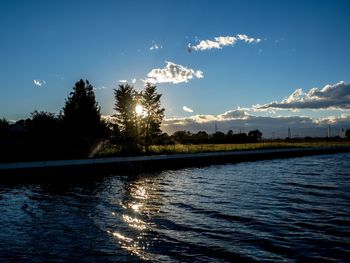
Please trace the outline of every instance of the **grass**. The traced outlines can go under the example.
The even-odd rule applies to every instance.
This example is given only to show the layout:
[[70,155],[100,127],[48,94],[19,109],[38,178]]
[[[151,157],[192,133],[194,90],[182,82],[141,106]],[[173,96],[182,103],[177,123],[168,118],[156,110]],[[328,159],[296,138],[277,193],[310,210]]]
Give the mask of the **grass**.
[[[164,145],[151,145],[149,148],[150,151],[149,154],[166,154],[189,153],[211,152],[226,151],[243,151],[248,150],[271,149],[293,148],[316,147],[329,147],[350,146],[350,141],[302,141],[298,142],[278,141],[263,141],[257,143],[235,144],[186,144]],[[101,157],[116,156],[121,155],[121,147],[113,145],[109,145],[104,147],[101,151],[99,151],[96,157]],[[145,152],[141,150],[140,154],[145,154]]]

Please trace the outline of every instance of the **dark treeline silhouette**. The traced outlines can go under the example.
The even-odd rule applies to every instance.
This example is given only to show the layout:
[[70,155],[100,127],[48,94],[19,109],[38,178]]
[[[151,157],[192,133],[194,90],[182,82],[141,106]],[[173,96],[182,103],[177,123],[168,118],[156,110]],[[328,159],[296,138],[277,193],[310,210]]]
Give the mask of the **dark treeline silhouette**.
[[144,147],[148,153],[149,145],[159,143],[163,136],[159,127],[164,117],[164,111],[160,102],[161,94],[157,93],[155,85],[147,84],[143,91],[137,91],[130,84],[120,85],[115,91],[115,122],[104,121],[101,115],[100,108],[95,98],[93,87],[87,79],[76,82],[63,107],[59,114],[42,111],[33,111],[29,118],[11,124],[5,119],[0,119],[0,161],[23,161],[38,160],[84,158],[88,157],[90,153],[95,151],[101,143],[108,139],[110,143],[120,145],[122,154],[138,154]]
[[[210,134],[204,131],[193,133],[186,131],[177,131],[173,134],[162,133],[160,126],[164,117],[164,108],[161,108],[161,94],[157,93],[156,86],[147,83],[143,91],[137,91],[132,85],[123,84],[114,89],[115,103],[114,108],[115,112],[114,121],[108,121],[101,117],[101,110],[95,98],[93,87],[88,80],[79,80],[74,86],[72,91],[68,96],[62,109],[59,114],[42,111],[33,111],[29,118],[11,124],[5,119],[0,119],[0,162],[82,158],[95,155],[101,144],[114,145],[121,149],[119,154],[131,154],[148,153],[151,145],[196,144],[218,144],[251,143],[262,141],[262,133],[258,130],[252,130],[247,133],[235,133],[231,130],[226,133],[220,131]],[[305,140],[329,140],[333,138],[316,138],[306,137]],[[344,133],[350,140],[350,129]],[[288,142],[296,139],[286,138]],[[339,139],[334,136],[334,140]]]
[[76,83],[67,99],[61,112],[57,115],[53,113],[42,111],[36,111],[32,112],[30,118],[18,121],[11,125],[4,119],[0,121],[0,161],[17,161],[59,159],[66,158],[77,158],[86,157],[91,149],[101,138],[105,138],[110,135],[106,124],[101,119],[100,109],[95,99],[92,85],[87,81],[80,80]]
[[262,133],[258,130],[251,130],[248,134],[244,133],[240,133],[234,134],[232,130],[230,130],[226,134],[222,132],[218,131],[212,134],[208,134],[208,133],[204,131],[200,131],[196,133],[192,133],[188,131],[178,131],[168,138],[174,143],[191,144],[223,144],[238,143],[242,143],[257,142],[262,139]]

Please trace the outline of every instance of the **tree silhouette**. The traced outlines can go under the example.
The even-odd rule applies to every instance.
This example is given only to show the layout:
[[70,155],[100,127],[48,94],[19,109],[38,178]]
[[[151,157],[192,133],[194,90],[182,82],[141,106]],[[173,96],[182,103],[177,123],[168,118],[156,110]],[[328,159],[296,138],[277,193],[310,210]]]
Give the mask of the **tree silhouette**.
[[57,129],[59,124],[58,117],[57,119],[54,113],[53,113],[42,111],[35,111],[31,113],[31,117],[32,118],[27,121],[28,128],[30,132],[39,136],[39,137],[46,136],[51,132],[55,132]]
[[259,140],[261,140],[262,136],[262,134],[258,129],[256,130],[249,131],[248,136],[252,141],[257,142]]
[[86,157],[91,149],[92,146],[98,142],[98,138],[105,136],[105,126],[101,119],[100,107],[96,101],[93,87],[88,80],[84,81],[81,79],[80,81],[76,82],[72,92],[71,92],[66,101],[64,106],[62,116],[61,116],[64,134],[64,144],[66,144],[66,153],[67,157]]
[[216,132],[212,134],[212,139],[214,143],[225,143],[226,137],[224,133],[219,131]]
[[146,151],[148,152],[148,148],[151,143],[153,143],[152,138],[156,138],[156,137],[160,136],[161,132],[160,126],[162,121],[164,117],[164,113],[165,109],[161,107],[161,103],[160,99],[162,95],[157,93],[156,86],[146,83],[145,89],[142,93],[142,105],[144,109],[144,113],[143,122],[144,123],[143,128],[144,129],[143,134],[145,138],[145,142]]
[[62,119],[64,127],[66,128],[73,137],[97,137],[102,135],[103,125],[101,119],[100,107],[96,101],[94,92],[93,87],[88,80],[84,81],[81,79],[80,81],[76,82],[72,92],[70,94],[65,103],[63,110],[63,114]]
[[30,155],[36,159],[50,159],[55,157],[59,159],[61,152],[61,135],[60,123],[59,118],[52,113],[43,111],[35,111],[31,113],[31,118],[27,119],[25,122],[27,128],[28,136],[28,145],[30,145]]
[[174,132],[172,136],[174,140],[174,143],[181,143],[185,144],[191,141],[192,134],[188,131],[178,131]]
[[350,129],[348,129],[345,131],[345,135],[347,139],[350,139]]
[[194,137],[195,143],[206,143],[208,141],[209,137],[208,133],[204,131],[200,131],[193,135]]
[[1,118],[3,119],[0,119],[0,139],[2,139],[2,138],[7,136],[9,127],[9,123],[5,118]]
[[124,141],[123,150],[129,152],[133,152],[137,150],[137,118],[135,110],[137,103],[137,93],[131,85],[127,84],[121,84],[118,89],[114,89],[115,101],[115,105],[114,109],[116,112],[116,121]]

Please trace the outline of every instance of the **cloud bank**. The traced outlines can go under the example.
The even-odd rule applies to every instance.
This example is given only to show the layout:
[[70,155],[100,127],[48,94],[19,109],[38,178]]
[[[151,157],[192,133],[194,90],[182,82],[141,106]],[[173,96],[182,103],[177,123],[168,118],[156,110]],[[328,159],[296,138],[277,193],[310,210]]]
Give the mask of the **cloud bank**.
[[250,114],[243,110],[237,109],[239,110],[231,110],[219,115],[197,115],[181,118],[168,118],[163,121],[162,126],[162,130],[170,134],[179,130],[187,130],[192,132],[205,131],[209,133],[215,132],[215,128],[225,133],[230,130],[234,131],[234,133],[243,132],[248,132],[251,130],[258,129],[263,133],[263,137],[267,138],[276,137],[284,138],[288,136],[288,127],[291,129],[292,137],[317,136],[323,137],[327,136],[328,125],[331,125],[331,136],[342,135],[342,129],[350,129],[350,116],[346,115],[336,117],[332,116],[326,118],[314,119],[302,116],[276,117],[271,117],[255,116]]
[[46,84],[46,81],[44,80],[38,80],[34,79],[33,82],[35,86],[40,87]]
[[186,106],[182,106],[184,107],[182,109],[187,112],[191,113],[194,111],[192,109]]
[[256,38],[248,37],[247,35],[243,34],[238,34],[235,36],[225,36],[215,37],[214,40],[202,40],[198,43],[200,44],[194,45],[188,44],[188,50],[189,52],[194,51],[201,51],[213,49],[222,49],[222,47],[227,46],[232,46],[238,41],[242,41],[246,43],[257,43],[261,42],[261,38]]
[[312,88],[309,92],[305,93],[302,89],[297,89],[290,95],[285,99],[280,102],[272,102],[267,104],[261,105],[255,105],[254,108],[262,110],[270,108],[279,109],[336,109],[341,110],[346,109],[350,109],[350,85],[343,81],[337,83],[332,85],[325,85],[322,89],[316,88]]
[[172,62],[166,62],[166,66],[165,67],[161,69],[159,68],[153,69],[148,73],[146,78],[143,82],[148,82],[153,84],[162,83],[172,83],[170,84],[186,83],[194,78],[203,78],[203,72],[199,70],[195,70],[187,68],[184,66],[176,64]]

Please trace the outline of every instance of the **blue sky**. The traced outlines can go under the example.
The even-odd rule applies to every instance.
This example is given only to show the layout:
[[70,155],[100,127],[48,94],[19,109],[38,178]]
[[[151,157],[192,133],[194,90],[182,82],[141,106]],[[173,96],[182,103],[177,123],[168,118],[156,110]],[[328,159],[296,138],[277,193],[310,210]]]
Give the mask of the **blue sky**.
[[[155,68],[165,75],[167,62],[171,62],[175,69],[182,70],[193,78],[176,84],[168,77],[164,83],[157,83],[168,118],[191,118],[196,115],[215,116],[242,108],[251,115],[270,117],[306,116],[312,119],[343,116],[348,115],[347,101],[339,107],[339,97],[327,97],[331,102],[327,107],[313,108],[284,105],[290,102],[282,101],[300,87],[305,93],[298,101],[323,99],[323,95],[314,98],[306,94],[314,87],[321,89],[327,85],[333,85],[335,89],[348,92],[350,77],[350,30],[350,1],[168,1],[4,1],[0,1],[0,116],[15,120],[28,117],[33,110],[43,110],[58,113],[75,82],[81,78],[89,80],[94,86],[97,99],[105,115],[113,114],[113,90],[122,79],[130,82],[135,78],[134,86],[141,90],[144,81]],[[208,40],[223,44],[218,48],[187,51],[188,44],[195,47]],[[215,40],[215,37],[235,37],[234,43],[229,44]],[[238,38],[239,33],[255,40],[250,43]],[[272,105],[268,106],[272,101],[282,102],[282,108],[276,108]],[[264,111],[252,107],[259,104],[267,106]],[[346,81],[345,85],[338,87],[339,81]],[[193,112],[184,111],[183,106],[190,108]],[[202,72],[199,78],[191,73]],[[346,93],[341,99],[350,100]]]

